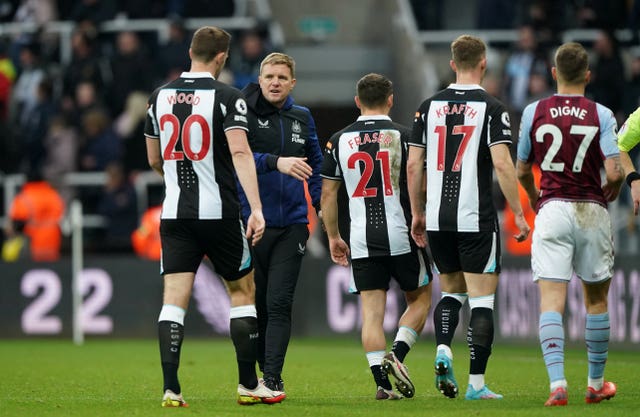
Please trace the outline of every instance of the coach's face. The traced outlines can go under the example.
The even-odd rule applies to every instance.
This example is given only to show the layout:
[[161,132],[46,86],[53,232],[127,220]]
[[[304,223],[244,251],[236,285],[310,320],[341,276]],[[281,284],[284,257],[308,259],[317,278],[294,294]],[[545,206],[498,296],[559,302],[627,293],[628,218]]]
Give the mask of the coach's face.
[[279,108],[281,108],[296,83],[296,79],[292,77],[290,68],[284,64],[265,64],[259,77],[259,83],[263,95],[270,103]]

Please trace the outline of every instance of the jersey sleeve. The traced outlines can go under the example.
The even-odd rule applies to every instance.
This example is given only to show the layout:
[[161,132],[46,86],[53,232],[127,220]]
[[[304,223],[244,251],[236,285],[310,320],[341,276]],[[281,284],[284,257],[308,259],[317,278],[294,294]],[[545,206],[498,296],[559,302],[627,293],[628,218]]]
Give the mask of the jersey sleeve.
[[338,154],[337,156],[339,138],[340,134],[336,134],[330,138],[325,147],[324,154],[324,158],[321,171],[321,177],[336,180],[342,180],[342,173],[339,166],[338,161]]
[[151,138],[157,138],[160,136],[159,125],[157,120],[156,111],[156,107],[155,105],[158,93],[157,89],[149,98],[147,105],[147,110],[146,114],[145,121],[144,135]]
[[427,106],[425,101],[415,113],[412,129],[411,135],[408,144],[411,146],[417,146],[425,148],[426,146],[426,139],[424,134],[425,130],[425,124],[426,110]]
[[489,135],[487,139],[487,145],[492,146],[499,143],[511,145],[512,142],[510,120],[509,115],[504,105],[497,100],[493,102],[490,102],[488,110],[489,111],[488,130]]
[[537,101],[525,107],[521,118],[519,135],[517,147],[517,159],[523,161],[528,161],[530,157],[532,147],[530,135],[534,116],[537,105]]
[[605,157],[609,158],[610,157],[619,155],[619,150],[617,144],[617,123],[612,111],[608,108],[598,103],[596,103],[600,125],[600,148]]
[[248,108],[244,97],[240,91],[234,88],[230,88],[225,91],[228,98],[221,103],[222,114],[224,119],[223,124],[223,129],[226,131],[232,129],[242,129],[248,132],[248,122],[247,118]]
[[623,124],[617,136],[617,143],[619,150],[628,152],[636,146],[640,141],[640,107],[634,111]]

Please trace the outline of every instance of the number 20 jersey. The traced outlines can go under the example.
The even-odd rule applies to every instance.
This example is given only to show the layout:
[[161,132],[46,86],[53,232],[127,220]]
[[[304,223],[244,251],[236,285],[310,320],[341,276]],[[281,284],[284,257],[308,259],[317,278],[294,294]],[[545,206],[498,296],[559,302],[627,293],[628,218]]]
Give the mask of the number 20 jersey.
[[511,145],[512,140],[508,113],[503,104],[478,85],[452,84],[422,103],[415,115],[410,146],[425,147],[427,188],[426,205],[426,229],[432,231],[452,231],[465,232],[498,231],[497,215],[493,200],[493,166],[489,147],[499,144]]
[[409,132],[407,128],[391,121],[390,117],[383,115],[359,117],[356,122],[333,135],[327,143],[321,176],[333,180],[343,180],[349,199],[350,221],[350,246],[352,259],[356,259],[377,256],[394,256],[409,253],[411,249],[409,227],[410,210],[406,185],[406,144],[408,140]]
[[152,139],[159,139],[163,161],[165,192],[162,210],[162,219],[238,219],[240,210],[233,164],[225,134],[225,130],[236,129],[247,130],[247,106],[241,92],[214,79],[210,73],[185,72],[178,78],[155,90],[149,98],[145,130],[145,136]]
[[601,186],[601,172],[604,158],[620,154],[616,142],[617,123],[611,110],[604,106],[580,95],[561,95],[557,94],[528,105],[523,112],[517,154],[519,160],[538,164],[541,170],[540,193],[537,209],[550,200],[587,201],[598,203],[606,207],[606,201]]

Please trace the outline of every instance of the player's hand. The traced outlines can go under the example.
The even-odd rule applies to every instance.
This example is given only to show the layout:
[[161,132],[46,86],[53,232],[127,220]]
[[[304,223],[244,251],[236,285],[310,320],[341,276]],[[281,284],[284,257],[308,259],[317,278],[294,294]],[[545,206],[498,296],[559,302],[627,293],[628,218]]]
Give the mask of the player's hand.
[[519,234],[513,235],[514,239],[519,242],[526,240],[529,235],[530,231],[530,227],[527,222],[525,218],[523,213],[519,213],[521,214],[515,215],[515,223],[519,230]]
[[411,231],[411,235],[415,242],[418,246],[423,248],[427,246],[426,229],[426,220],[424,214],[418,216],[413,216],[412,220]]
[[305,157],[279,157],[277,161],[277,167],[278,171],[284,174],[291,176],[296,179],[301,180],[307,180],[311,175],[313,171],[310,165],[305,162],[308,159]]
[[261,210],[253,210],[250,215],[247,222],[246,233],[246,237],[251,243],[253,247],[259,242],[262,237],[264,233],[265,227],[265,221]]
[[631,192],[632,202],[633,200],[634,214],[638,215],[640,203],[640,182],[632,182]]
[[612,184],[608,182],[602,186],[603,194],[606,200],[606,201],[611,202],[613,201],[618,197],[620,189],[620,184]]
[[339,238],[329,239],[329,244],[332,261],[337,264],[343,266],[348,266],[348,258],[350,254],[349,248],[342,238],[338,237]]

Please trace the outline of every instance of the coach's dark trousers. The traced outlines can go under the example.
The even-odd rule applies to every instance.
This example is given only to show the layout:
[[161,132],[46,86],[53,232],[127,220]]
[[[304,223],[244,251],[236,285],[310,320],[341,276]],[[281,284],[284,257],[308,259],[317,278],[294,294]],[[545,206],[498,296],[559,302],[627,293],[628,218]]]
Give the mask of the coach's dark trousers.
[[274,376],[281,376],[285,357],[291,334],[291,315],[294,295],[303,256],[306,251],[306,243],[309,236],[309,232],[306,224],[295,224],[282,228],[267,227],[261,240],[253,249],[256,290],[256,303],[259,331],[259,345],[258,358],[259,366],[265,375]]

